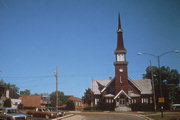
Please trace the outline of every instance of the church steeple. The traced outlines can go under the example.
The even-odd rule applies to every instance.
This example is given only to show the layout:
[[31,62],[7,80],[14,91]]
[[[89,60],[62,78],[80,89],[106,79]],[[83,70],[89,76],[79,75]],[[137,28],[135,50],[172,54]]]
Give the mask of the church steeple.
[[124,49],[123,33],[121,26],[120,17],[120,13],[118,16],[118,22],[117,37],[117,48],[115,49],[116,61],[114,62],[115,70],[115,94],[117,94],[120,90],[124,90],[127,94],[128,86],[128,73],[127,68],[128,62],[126,60],[126,52],[127,52],[125,48]]
[[118,23],[117,36],[117,47],[115,52],[122,51],[126,52],[126,49],[124,47],[123,34],[122,35],[123,32],[122,31],[120,17],[120,13],[118,16]]
[[123,34],[121,26],[120,17],[120,13],[118,16],[118,22],[117,37],[117,48],[115,49],[116,61],[115,63],[117,64],[118,63],[119,65],[119,62],[127,63],[126,60],[126,49],[124,47]]

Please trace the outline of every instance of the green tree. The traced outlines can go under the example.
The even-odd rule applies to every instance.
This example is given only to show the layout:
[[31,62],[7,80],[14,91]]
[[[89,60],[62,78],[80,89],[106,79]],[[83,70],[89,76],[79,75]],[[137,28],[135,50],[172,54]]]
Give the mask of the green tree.
[[150,66],[146,68],[146,72],[147,73],[143,74],[143,78],[146,78],[151,79],[151,69],[152,71],[154,76],[155,82],[159,82],[159,76],[160,78],[159,74],[159,70],[160,70],[161,75],[161,79],[162,81],[167,83],[168,84],[173,84],[178,85],[180,81],[180,75],[176,69],[170,69],[170,67],[167,67],[163,66],[159,69],[159,68],[155,66],[152,66],[152,69]]
[[170,102],[173,103],[179,103],[180,97],[180,87],[174,84],[168,84],[169,98]]
[[31,95],[30,90],[26,89],[24,91],[20,91],[20,95],[22,96]]
[[19,88],[14,84],[7,83],[2,80],[0,80],[0,86],[4,86],[4,87],[12,90],[17,93],[19,92]]
[[[153,77],[155,82],[155,92],[156,98],[160,97],[160,83],[161,83],[162,89],[162,94],[165,99],[165,106],[169,106],[170,103],[177,103],[175,102],[180,101],[180,98],[178,93],[180,93],[180,88],[178,84],[179,84],[180,79],[180,75],[176,69],[170,69],[170,67],[168,67],[162,66],[159,70],[159,68],[154,66],[150,67],[150,66],[146,68],[146,72],[147,73],[143,74],[143,78],[152,79],[151,71],[153,73]],[[161,82],[160,81],[160,77],[161,78]],[[157,99],[156,101],[158,101]],[[159,76],[160,75],[162,76]]]
[[[68,100],[67,96],[64,95],[64,92],[62,92],[58,91],[58,96],[59,100],[58,104],[61,105],[66,104]],[[52,106],[56,106],[56,92],[52,92],[50,95],[51,102]]]
[[86,89],[83,97],[82,98],[84,103],[89,104],[87,105],[91,105],[91,104],[93,101],[94,94],[92,90],[89,88],[87,89]]

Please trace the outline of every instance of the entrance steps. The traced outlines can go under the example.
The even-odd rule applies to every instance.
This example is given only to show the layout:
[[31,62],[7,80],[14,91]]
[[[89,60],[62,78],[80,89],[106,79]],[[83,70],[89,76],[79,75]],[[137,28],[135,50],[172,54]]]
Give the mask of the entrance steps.
[[131,108],[127,106],[123,105],[121,105],[117,107],[116,106],[115,111],[131,111]]

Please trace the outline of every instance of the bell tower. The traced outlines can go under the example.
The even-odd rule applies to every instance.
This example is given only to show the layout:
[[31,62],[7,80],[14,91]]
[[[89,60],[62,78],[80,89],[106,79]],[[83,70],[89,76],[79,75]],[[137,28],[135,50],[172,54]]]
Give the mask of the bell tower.
[[128,72],[127,68],[128,62],[126,60],[126,54],[127,52],[125,48],[124,49],[123,33],[121,26],[120,17],[120,13],[118,16],[118,22],[117,37],[117,47],[114,52],[116,57],[116,61],[114,62],[115,70],[115,94],[117,94],[120,90],[124,90],[124,92],[128,93]]

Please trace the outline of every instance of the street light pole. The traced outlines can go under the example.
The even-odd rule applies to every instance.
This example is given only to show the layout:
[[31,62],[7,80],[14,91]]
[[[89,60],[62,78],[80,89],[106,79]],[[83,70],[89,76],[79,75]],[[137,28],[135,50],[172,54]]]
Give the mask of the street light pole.
[[[161,97],[162,101],[160,104],[161,104],[161,118],[163,118],[163,107],[162,103],[164,102],[164,98],[162,92],[162,84],[161,75],[161,71],[160,60],[160,56],[157,56],[158,60],[158,66],[159,72],[158,70],[159,74],[159,78],[160,90],[160,96],[159,100]],[[159,101],[160,103],[160,100]]]
[[150,59],[150,64],[151,74],[152,82],[151,80],[152,86],[153,95],[154,107],[154,108],[155,113],[157,108],[156,104],[156,100],[155,89],[155,85],[153,72],[152,67],[151,61]]
[[162,83],[161,76],[161,72],[160,68],[161,70],[160,61],[160,56],[157,56],[158,62],[158,66],[159,72],[158,70],[159,74],[159,78],[160,90],[160,97],[162,97]]
[[159,80],[160,94],[160,98],[158,99],[161,104],[161,116],[163,119],[163,108],[162,103],[164,103],[164,100],[162,92],[162,83],[161,76],[160,63],[160,57],[170,53],[179,53],[179,51],[178,50],[174,50],[172,51],[168,51],[163,53],[159,55],[155,55],[150,53],[142,53],[140,52],[136,54],[140,55],[144,55],[143,54],[152,56],[157,58],[158,59],[158,63],[159,75]]

